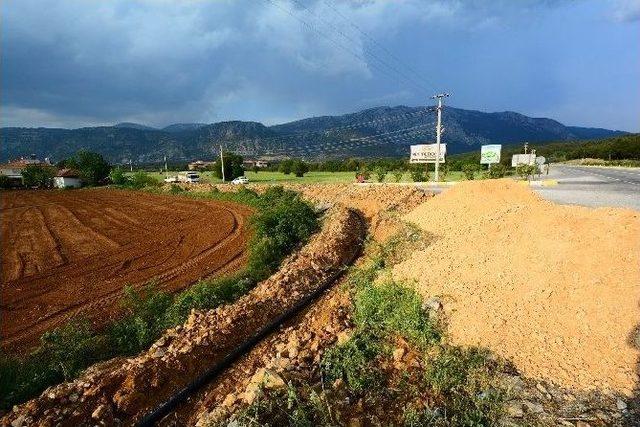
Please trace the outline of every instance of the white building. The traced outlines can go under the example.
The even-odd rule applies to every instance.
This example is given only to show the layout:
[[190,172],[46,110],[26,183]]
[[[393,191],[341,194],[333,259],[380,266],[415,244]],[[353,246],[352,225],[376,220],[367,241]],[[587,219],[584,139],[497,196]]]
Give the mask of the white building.
[[54,178],[54,188],[79,188],[83,185],[79,175],[76,171],[69,169],[61,169]]

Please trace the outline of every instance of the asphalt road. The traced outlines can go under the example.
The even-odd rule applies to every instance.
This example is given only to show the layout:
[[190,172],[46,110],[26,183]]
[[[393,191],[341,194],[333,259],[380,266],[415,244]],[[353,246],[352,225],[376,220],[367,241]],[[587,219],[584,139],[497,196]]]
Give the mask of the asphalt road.
[[572,204],[596,207],[610,206],[615,207],[626,207],[640,211],[640,168],[621,168],[587,167],[559,165],[551,165],[549,175],[541,177],[558,180],[558,186],[534,188],[535,190],[545,198],[561,204]]

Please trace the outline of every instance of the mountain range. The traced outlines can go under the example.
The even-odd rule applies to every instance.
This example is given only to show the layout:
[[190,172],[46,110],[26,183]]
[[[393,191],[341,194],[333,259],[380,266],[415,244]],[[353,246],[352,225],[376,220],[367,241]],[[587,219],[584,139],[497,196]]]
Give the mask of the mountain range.
[[[408,156],[410,144],[435,142],[435,110],[431,107],[397,107],[378,107],[343,115],[314,117],[271,126],[249,121],[227,121],[210,124],[200,123],[185,123],[173,124],[160,129],[134,123],[121,123],[111,126],[87,127],[75,129],[4,127],[0,131],[0,160],[4,161],[33,154],[41,158],[48,157],[55,161],[72,155],[80,149],[98,152],[114,163],[148,163],[162,161],[165,156],[170,160],[177,161],[211,158],[218,153],[219,147],[250,157],[304,157],[310,159],[328,158]],[[525,142],[566,141],[603,138],[627,133],[607,129],[566,126],[559,122],[548,118],[534,118],[513,112],[488,113],[451,107],[443,109],[443,142],[447,143],[447,152],[451,154],[466,152],[478,149],[480,145],[491,143],[512,144]]]

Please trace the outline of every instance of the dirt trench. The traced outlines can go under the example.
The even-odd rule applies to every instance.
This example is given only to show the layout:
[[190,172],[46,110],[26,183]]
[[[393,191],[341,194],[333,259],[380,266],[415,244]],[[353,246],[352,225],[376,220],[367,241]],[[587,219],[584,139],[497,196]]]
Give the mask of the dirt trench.
[[331,209],[324,221],[322,229],[307,245],[287,259],[280,270],[235,303],[208,311],[193,311],[185,324],[168,331],[147,351],[132,359],[116,359],[91,368],[77,380],[49,388],[41,396],[15,408],[1,420],[1,425],[58,425],[67,426],[106,424],[135,425],[143,416],[207,370],[210,366],[219,362],[231,351],[265,325],[324,285],[349,264],[360,249],[366,233],[365,225],[356,212],[339,206]]

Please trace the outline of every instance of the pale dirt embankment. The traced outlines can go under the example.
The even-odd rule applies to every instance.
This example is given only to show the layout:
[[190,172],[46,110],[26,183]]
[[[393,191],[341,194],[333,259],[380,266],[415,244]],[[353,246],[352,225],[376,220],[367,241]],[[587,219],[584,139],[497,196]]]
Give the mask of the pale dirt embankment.
[[631,210],[603,208],[596,209],[557,205],[543,200],[529,190],[508,180],[465,182],[424,203],[404,217],[432,235],[433,241],[426,250],[418,251],[394,269],[394,277],[404,280],[417,280],[417,288],[425,297],[438,296],[444,300],[449,316],[448,332],[452,341],[458,344],[483,346],[512,361],[524,375],[572,388],[630,393],[638,384],[637,374],[640,313],[640,214]]

